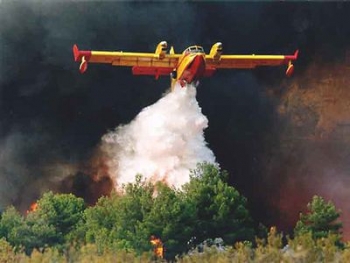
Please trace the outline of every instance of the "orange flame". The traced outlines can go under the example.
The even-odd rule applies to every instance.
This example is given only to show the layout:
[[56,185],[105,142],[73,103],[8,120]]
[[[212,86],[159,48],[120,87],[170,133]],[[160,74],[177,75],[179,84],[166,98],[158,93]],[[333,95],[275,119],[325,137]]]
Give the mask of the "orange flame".
[[31,204],[29,209],[27,210],[27,214],[31,212],[33,212],[37,210],[38,208],[38,204],[35,202]]
[[152,235],[150,239],[151,244],[154,246],[154,254],[157,258],[161,258],[161,260],[164,256],[164,251],[163,244],[160,238],[156,238],[156,237]]

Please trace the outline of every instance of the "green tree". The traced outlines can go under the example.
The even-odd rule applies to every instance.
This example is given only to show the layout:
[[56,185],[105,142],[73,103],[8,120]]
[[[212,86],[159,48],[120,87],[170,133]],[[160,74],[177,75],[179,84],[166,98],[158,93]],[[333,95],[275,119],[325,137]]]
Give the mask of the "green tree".
[[100,250],[107,247],[118,249],[131,249],[140,253],[151,249],[149,240],[150,234],[150,230],[145,227],[144,221],[147,215],[151,210],[153,203],[154,186],[150,183],[143,182],[141,176],[137,176],[134,184],[129,183],[124,188],[124,194],[115,194],[110,197],[106,197],[100,198],[96,205],[86,210],[85,214],[86,220],[86,240],[97,244]]
[[23,248],[27,255],[31,254],[34,249],[43,249],[45,247],[63,243],[58,239],[54,226],[50,225],[44,220],[40,218],[35,219],[30,216],[24,220],[22,224],[13,229],[13,232],[17,238],[16,244]]
[[105,246],[101,242],[105,244],[109,243],[110,234],[113,230],[115,226],[118,212],[116,206],[117,198],[120,198],[114,194],[109,197],[101,197],[98,201],[95,206],[87,208],[84,213],[85,220],[85,224],[83,226],[84,230],[86,233],[85,237],[87,242],[92,243],[96,243],[100,249]]
[[160,182],[155,185],[142,181],[142,176],[137,176],[135,183],[125,185],[123,194],[114,194],[110,197],[106,197],[100,198],[95,207],[88,208],[85,213],[86,217],[86,241],[95,243],[101,252],[106,248],[117,250],[122,249],[134,250],[139,254],[152,249],[150,241],[151,234],[161,238],[167,250],[166,258],[174,258],[176,254],[185,252],[187,245],[186,245],[191,236],[195,212],[186,201],[182,193]]
[[42,247],[47,243],[43,241],[51,238],[53,233],[52,229],[48,229],[46,222],[42,222],[42,220],[33,224],[28,220],[19,214],[19,212],[13,207],[9,207],[4,213],[2,219],[0,223],[0,232],[2,237],[5,237],[8,242],[17,249],[24,248],[26,253],[30,254],[33,248],[38,247]]
[[244,240],[252,240],[254,236],[254,231],[252,225],[252,220],[247,209],[247,201],[234,187],[230,186],[226,182],[228,175],[226,171],[221,171],[218,166],[211,164],[204,163],[198,165],[196,169],[191,172],[190,177],[190,182],[183,187],[184,193],[186,197],[186,202],[194,208],[195,220],[192,222],[194,231],[193,234],[199,243],[200,242],[209,238],[221,237],[228,244],[232,244],[237,241]]
[[187,243],[190,239],[193,232],[193,227],[195,220],[195,208],[192,204],[187,202],[185,196],[181,191],[171,188],[163,183],[160,182],[156,184],[155,195],[151,211],[147,215],[145,222],[145,226],[148,230],[147,232],[160,238],[161,238],[166,250],[165,258],[169,259],[173,259],[176,255],[184,253],[187,249]]
[[150,182],[142,181],[142,176],[138,175],[134,184],[127,184],[124,189],[125,193],[119,200],[118,207],[119,212],[117,218],[118,228],[115,237],[119,239],[131,242],[131,246],[139,253],[143,251],[149,250],[151,246],[149,240],[151,234],[149,229],[145,226],[144,221],[147,216],[150,212],[152,208],[154,199],[153,198],[155,189],[153,184]]
[[21,241],[22,237],[22,236],[18,234],[18,228],[21,228],[25,224],[24,219],[16,209],[12,206],[11,206],[6,209],[2,215],[2,217],[0,223],[0,237],[4,237],[12,246],[19,246],[23,243]]
[[71,194],[53,194],[52,191],[44,194],[42,198],[37,203],[37,210],[29,212],[23,223],[14,229],[13,231],[20,239],[20,244],[24,247],[27,254],[30,254],[34,248],[38,249],[48,247],[55,246],[61,249],[73,241],[79,241],[75,232],[79,224],[83,219],[83,214],[85,207],[84,200]]
[[327,203],[322,197],[318,196],[314,196],[311,201],[307,206],[308,210],[306,214],[301,213],[298,221],[294,230],[296,236],[308,232],[312,233],[313,238],[326,238],[330,234],[334,234],[338,235],[340,240],[341,233],[342,223],[338,221],[340,213],[336,208],[333,203],[329,202]]
[[133,250],[139,254],[152,248],[149,236],[154,235],[160,238],[165,246],[167,259],[172,259],[177,255],[187,251],[187,243],[193,236],[200,242],[210,238],[222,237],[228,244],[240,240],[252,240],[253,234],[252,221],[246,207],[246,199],[226,183],[227,173],[222,171],[216,166],[208,164],[202,164],[195,170],[191,172],[190,182],[184,186],[182,190],[177,190],[161,183],[154,184],[143,181],[141,176],[137,176],[135,183],[125,185],[123,194],[115,194],[110,197],[101,198],[94,207],[85,210],[86,222],[85,226],[86,232],[86,241],[95,243],[102,254],[105,248],[116,250],[121,249]]
[[54,227],[57,237],[57,243],[62,243],[66,241],[76,241],[74,235],[72,235],[83,218],[83,213],[85,209],[85,204],[83,199],[77,197],[72,194],[53,194],[52,191],[44,194],[42,198],[38,202],[38,209],[28,215],[27,219],[30,221],[34,221],[39,222],[40,220],[47,223],[50,226]]

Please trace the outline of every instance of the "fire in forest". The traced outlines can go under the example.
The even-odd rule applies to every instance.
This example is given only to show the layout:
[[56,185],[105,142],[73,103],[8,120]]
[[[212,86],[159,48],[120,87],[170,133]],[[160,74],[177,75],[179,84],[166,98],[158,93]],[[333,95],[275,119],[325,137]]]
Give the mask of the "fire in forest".
[[33,202],[30,206],[28,210],[27,209],[26,214],[30,214],[28,213],[33,212],[37,211],[38,207],[38,206],[37,202]]
[[156,258],[163,259],[164,257],[164,248],[163,243],[160,238],[155,237],[157,236],[152,235],[150,239],[150,241],[153,247],[154,247],[153,252],[154,250],[154,255]]

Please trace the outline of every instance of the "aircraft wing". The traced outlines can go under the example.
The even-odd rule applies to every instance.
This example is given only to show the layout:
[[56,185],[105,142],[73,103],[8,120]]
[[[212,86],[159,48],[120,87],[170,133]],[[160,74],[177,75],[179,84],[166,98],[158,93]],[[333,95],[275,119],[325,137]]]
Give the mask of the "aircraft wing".
[[176,67],[180,54],[166,54],[160,49],[154,53],[147,53],[127,52],[119,51],[115,52],[101,51],[87,51],[78,49],[77,45],[73,45],[73,52],[75,61],[81,62],[80,67],[80,72],[83,73],[86,71],[88,63],[103,63],[110,64],[114,66],[121,66],[132,67],[133,74],[138,75],[154,75],[157,77],[160,75],[168,75]]
[[285,64],[289,66],[288,67],[286,73],[289,77],[292,73],[294,68],[292,62],[297,59],[298,54],[298,50],[292,55],[222,55],[218,57],[214,58],[214,56],[206,56],[206,64],[208,68],[215,69],[223,68],[230,69],[228,68],[247,69],[254,68],[258,66],[277,66]]

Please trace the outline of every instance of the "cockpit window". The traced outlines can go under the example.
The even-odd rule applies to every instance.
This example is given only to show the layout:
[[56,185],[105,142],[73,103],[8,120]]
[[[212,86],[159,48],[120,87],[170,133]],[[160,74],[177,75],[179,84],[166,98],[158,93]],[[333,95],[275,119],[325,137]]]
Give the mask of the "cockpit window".
[[188,47],[185,51],[187,53],[204,53],[204,51],[203,47],[199,46],[190,46],[192,47]]

